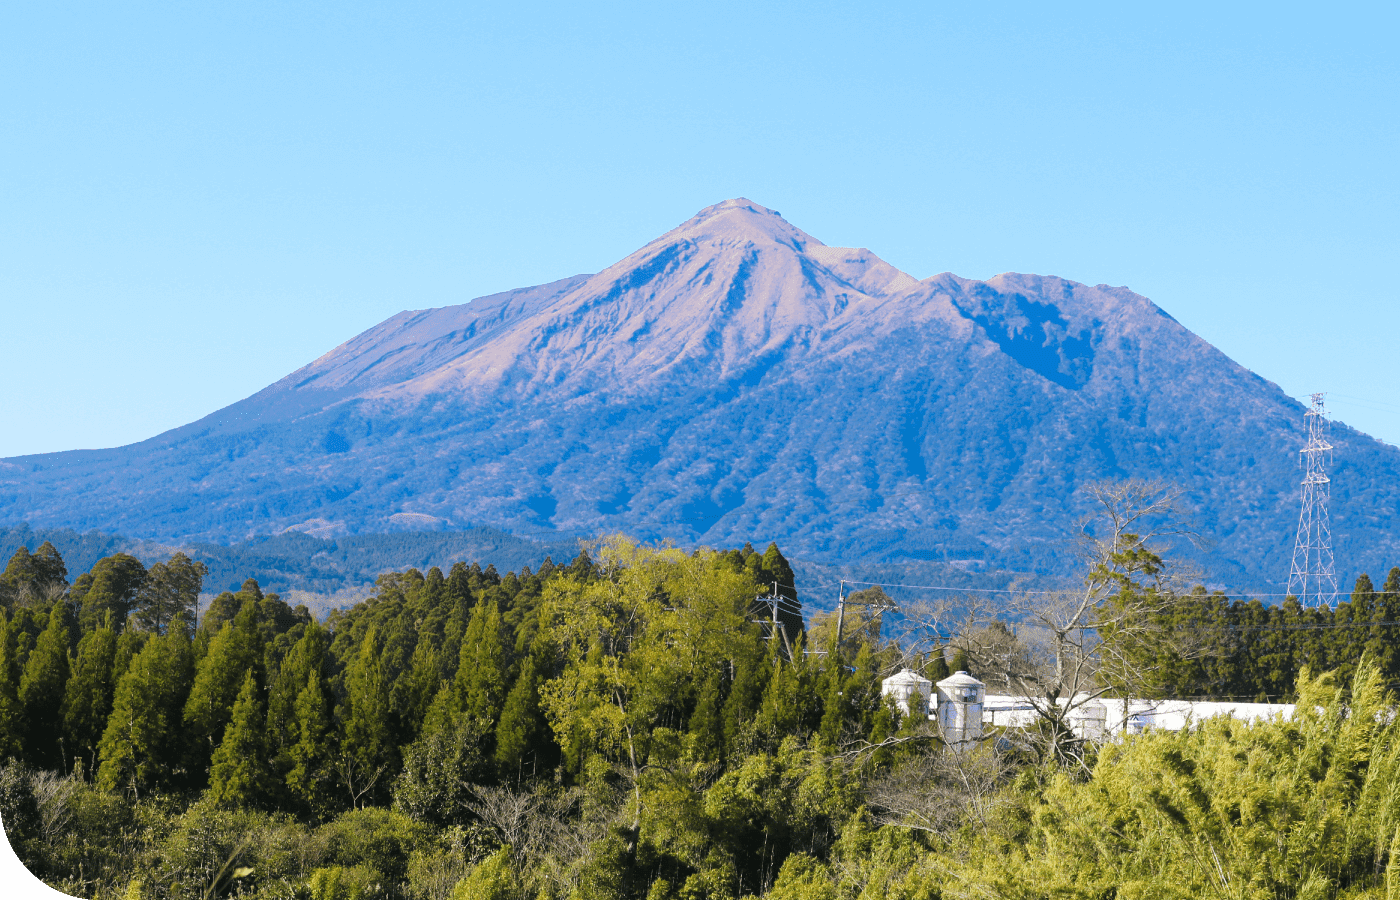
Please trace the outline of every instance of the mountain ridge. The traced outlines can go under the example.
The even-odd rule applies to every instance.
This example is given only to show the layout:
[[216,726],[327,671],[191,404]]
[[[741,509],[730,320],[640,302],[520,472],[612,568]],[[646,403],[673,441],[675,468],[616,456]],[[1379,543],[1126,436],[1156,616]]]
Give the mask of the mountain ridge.
[[[407,527],[484,525],[515,531],[667,522],[676,540],[727,544],[778,539],[786,551],[823,561],[985,560],[989,566],[1046,571],[1068,566],[1067,539],[1087,509],[1078,488],[1104,478],[1160,476],[1183,485],[1218,544],[1200,559],[1213,571],[1262,585],[1286,574],[1297,483],[1289,471],[1301,430],[1302,406],[1186,329],[1152,301],[1125,288],[1007,272],[982,282],[945,273],[918,280],[863,248],[829,247],[764,207],[741,198],[711,206],[604,270],[436,309],[402,311],[240,402],[138,445],[0,460],[0,518],[157,537],[240,540],[259,532],[363,533]],[[1340,463],[1335,504],[1339,541],[1370,541],[1358,560],[1400,551],[1394,517],[1400,452],[1342,426],[1335,431]]]

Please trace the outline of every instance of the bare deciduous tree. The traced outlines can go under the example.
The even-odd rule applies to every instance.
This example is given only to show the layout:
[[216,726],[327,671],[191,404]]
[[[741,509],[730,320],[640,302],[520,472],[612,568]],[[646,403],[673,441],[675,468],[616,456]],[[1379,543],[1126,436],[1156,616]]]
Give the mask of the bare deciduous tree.
[[1163,557],[1170,539],[1195,537],[1182,521],[1181,490],[1159,482],[1134,480],[1092,485],[1086,489],[1096,509],[1083,525],[1079,536],[1087,575],[1079,590],[1015,595],[1007,613],[1022,625],[1018,635],[1028,653],[993,659],[1001,664],[997,675],[1032,706],[1042,723],[1043,752],[1065,763],[1083,764],[1080,744],[1069,725],[1086,704],[1106,695],[1141,696],[1152,675],[1139,650],[1150,645],[1179,654],[1189,652],[1161,622],[1161,615],[1177,602],[1185,582],[1183,573],[1171,568]]
[[876,823],[923,831],[949,838],[968,820],[984,830],[995,808],[1008,802],[1001,790],[1013,768],[1007,756],[985,747],[970,753],[957,753],[937,747],[903,762],[870,783],[867,794],[873,818]]

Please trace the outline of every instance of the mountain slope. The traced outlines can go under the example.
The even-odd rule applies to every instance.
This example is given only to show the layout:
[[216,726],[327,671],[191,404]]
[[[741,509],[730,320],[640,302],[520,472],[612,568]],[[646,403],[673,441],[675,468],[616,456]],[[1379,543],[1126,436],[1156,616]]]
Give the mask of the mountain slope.
[[[1066,538],[1085,509],[1077,488],[1103,478],[1163,477],[1188,489],[1200,529],[1219,543],[1200,558],[1219,579],[1256,586],[1285,576],[1296,514],[1301,407],[1274,386],[1232,362],[1146,299],[1125,289],[1012,273],[981,282],[944,274],[919,281],[862,250],[827,247],[760,205],[735,199],[711,207],[604,271],[438,309],[400,313],[257,394],[198,422],[130,447],[0,460],[0,521],[115,530],[152,539],[233,539],[291,528],[319,535],[486,524],[517,532],[609,528],[721,544],[778,539],[786,551],[826,561],[947,560],[959,566],[1067,570]],[[1400,451],[1339,426],[1333,512],[1339,558],[1373,570],[1400,559],[1394,517]]]

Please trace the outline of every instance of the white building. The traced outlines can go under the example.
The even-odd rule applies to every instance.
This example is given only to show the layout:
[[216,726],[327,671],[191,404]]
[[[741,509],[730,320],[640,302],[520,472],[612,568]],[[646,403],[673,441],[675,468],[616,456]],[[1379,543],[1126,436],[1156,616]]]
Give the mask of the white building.
[[[937,721],[943,741],[958,750],[980,741],[985,728],[1025,728],[1034,724],[1038,716],[1036,707],[1027,696],[986,695],[986,685],[962,670],[934,685],[914,671],[906,668],[882,681],[882,695],[891,697],[903,715],[925,715]],[[1095,698],[1080,693],[1066,716],[1066,722],[1080,740],[1101,741],[1158,729],[1178,731],[1211,718],[1226,715],[1245,723],[1277,717],[1292,718],[1294,704],[1169,700],[1154,701]],[[1059,700],[1061,706],[1071,705],[1065,699]]]
[[[1160,700],[1156,701],[1103,698],[1088,700],[1079,695],[1079,705],[1066,716],[1070,726],[1081,739],[1100,740],[1128,734],[1138,734],[1155,729],[1178,731],[1211,718],[1226,715],[1243,722],[1252,722],[1279,716],[1290,719],[1296,707],[1292,704],[1248,703],[1209,701]],[[1025,727],[1034,723],[1037,713],[1027,697],[992,695],[987,697],[983,709],[983,723],[991,727]]]

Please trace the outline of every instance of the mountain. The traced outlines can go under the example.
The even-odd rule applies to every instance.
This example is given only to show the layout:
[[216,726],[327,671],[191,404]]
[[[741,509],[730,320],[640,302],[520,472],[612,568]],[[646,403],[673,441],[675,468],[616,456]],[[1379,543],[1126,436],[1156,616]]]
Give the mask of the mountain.
[[[0,459],[0,522],[116,531],[151,540],[233,541],[291,530],[318,536],[489,525],[519,535],[610,530],[723,546],[776,539],[787,553],[820,562],[912,563],[1063,574],[1073,569],[1068,539],[1087,508],[1079,487],[1103,479],[1158,476],[1185,487],[1200,531],[1215,543],[1196,557],[1215,581],[1258,589],[1285,578],[1296,523],[1303,408],[1274,385],[1233,362],[1145,298],[1123,288],[1013,273],[978,282],[945,273],[918,281],[863,249],[828,247],[762,206],[737,198],[711,207],[606,270],[443,308],[401,312],[242,402],[130,447]],[[1400,561],[1396,517],[1400,450],[1337,424],[1332,513],[1340,569],[1377,571]]]

